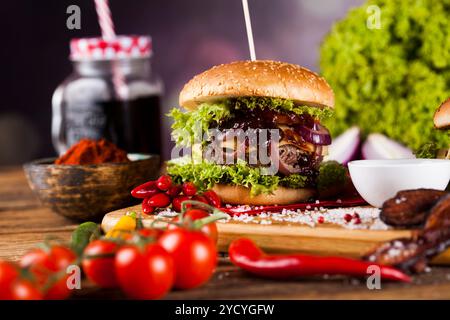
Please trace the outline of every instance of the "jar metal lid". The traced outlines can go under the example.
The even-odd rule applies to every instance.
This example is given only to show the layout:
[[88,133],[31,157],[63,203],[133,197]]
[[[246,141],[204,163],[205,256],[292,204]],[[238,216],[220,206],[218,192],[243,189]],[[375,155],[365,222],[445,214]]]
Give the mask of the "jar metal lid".
[[98,37],[94,38],[75,38],[71,40],[70,45],[71,54],[70,55],[70,59],[75,61],[84,60],[111,60],[127,58],[146,58],[151,56],[152,52],[152,40],[150,36],[144,36],[133,35],[129,36],[118,36],[111,40],[107,40]]

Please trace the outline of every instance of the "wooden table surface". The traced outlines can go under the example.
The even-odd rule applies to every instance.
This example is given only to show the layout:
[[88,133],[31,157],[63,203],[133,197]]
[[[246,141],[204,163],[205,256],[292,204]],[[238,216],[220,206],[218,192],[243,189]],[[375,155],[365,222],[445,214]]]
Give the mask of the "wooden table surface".
[[[171,299],[450,299],[450,267],[433,267],[431,272],[419,276],[415,276],[412,284],[382,283],[381,290],[368,290],[364,281],[342,277],[303,279],[292,281],[273,281],[255,278],[244,273],[235,267],[225,258],[221,258],[218,269],[211,281],[201,288],[188,291],[173,291],[166,298]],[[41,206],[29,188],[21,168],[0,168],[0,259],[16,260],[29,249],[49,237],[56,237],[68,242],[72,230],[76,227],[76,223],[59,216]],[[75,290],[74,299],[115,299],[125,297],[117,290],[105,290],[99,289],[85,281],[82,284],[82,290]]]

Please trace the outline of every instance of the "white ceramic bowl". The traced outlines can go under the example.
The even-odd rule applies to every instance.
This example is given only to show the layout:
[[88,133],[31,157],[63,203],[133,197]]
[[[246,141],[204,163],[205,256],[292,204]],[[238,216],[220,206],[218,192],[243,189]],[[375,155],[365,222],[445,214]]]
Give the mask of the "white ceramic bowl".
[[361,196],[370,204],[375,207],[381,207],[385,201],[395,196],[398,191],[412,189],[426,188],[431,189],[444,190],[450,181],[450,160],[432,159],[406,159],[402,160],[359,160],[349,162],[348,166],[351,178],[355,187]]

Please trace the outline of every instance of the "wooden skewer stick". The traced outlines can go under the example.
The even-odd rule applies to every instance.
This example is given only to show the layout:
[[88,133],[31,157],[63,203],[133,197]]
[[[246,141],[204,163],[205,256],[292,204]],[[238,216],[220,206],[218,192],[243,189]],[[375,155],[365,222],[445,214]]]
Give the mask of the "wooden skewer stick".
[[248,2],[247,0],[242,0],[243,9],[244,13],[246,28],[248,41],[250,53],[251,60],[254,61],[256,60],[256,56],[254,43],[252,30],[251,23],[250,15],[249,11]]

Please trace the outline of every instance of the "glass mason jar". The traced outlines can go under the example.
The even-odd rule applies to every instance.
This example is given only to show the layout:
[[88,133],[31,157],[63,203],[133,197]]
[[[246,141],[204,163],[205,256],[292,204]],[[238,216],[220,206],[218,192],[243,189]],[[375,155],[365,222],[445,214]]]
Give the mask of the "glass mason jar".
[[71,58],[73,65],[73,72],[54,92],[52,100],[52,138],[54,146],[59,155],[64,153],[69,147],[83,138],[96,139],[105,138],[130,153],[144,153],[161,154],[161,118],[160,101],[163,89],[163,85],[160,79],[152,73],[150,59],[152,51],[150,38],[139,36],[122,36],[110,41],[105,41],[99,38],[81,39],[72,39],[71,44]]

